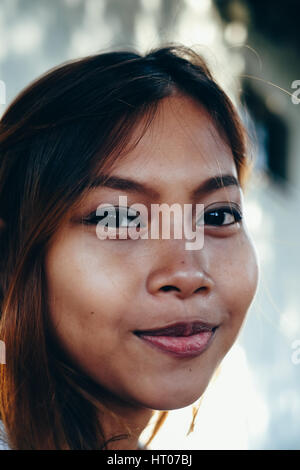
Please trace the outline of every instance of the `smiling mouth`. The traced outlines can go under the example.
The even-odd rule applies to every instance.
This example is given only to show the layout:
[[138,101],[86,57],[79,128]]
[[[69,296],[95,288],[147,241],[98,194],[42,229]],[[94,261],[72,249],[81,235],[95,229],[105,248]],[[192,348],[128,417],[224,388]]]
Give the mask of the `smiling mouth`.
[[172,355],[176,357],[193,357],[198,355],[205,351],[211,343],[215,335],[215,333],[219,325],[214,325],[201,322],[194,322],[192,323],[178,323],[165,328],[142,331],[136,330],[134,334],[149,345],[164,352]]

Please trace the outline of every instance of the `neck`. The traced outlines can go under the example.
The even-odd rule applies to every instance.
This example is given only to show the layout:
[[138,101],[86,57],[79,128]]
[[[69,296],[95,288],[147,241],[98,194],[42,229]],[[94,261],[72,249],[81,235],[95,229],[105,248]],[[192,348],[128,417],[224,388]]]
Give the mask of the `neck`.
[[108,444],[108,450],[137,450],[139,438],[141,434],[149,422],[153,414],[153,410],[136,405],[120,402],[120,400],[108,403],[106,403],[107,408],[113,413],[106,416],[103,426],[106,439],[109,439],[114,436],[128,434],[129,438],[124,438],[120,440],[112,441]]

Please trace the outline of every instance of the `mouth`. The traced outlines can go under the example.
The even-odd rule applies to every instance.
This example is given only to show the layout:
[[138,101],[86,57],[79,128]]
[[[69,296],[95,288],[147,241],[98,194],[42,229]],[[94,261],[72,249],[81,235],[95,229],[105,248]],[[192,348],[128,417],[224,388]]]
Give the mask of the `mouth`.
[[196,321],[194,322],[182,322],[161,328],[149,330],[137,330],[133,332],[137,337],[144,341],[150,346],[177,357],[193,357],[198,355],[205,351],[211,343],[219,326],[219,325]]

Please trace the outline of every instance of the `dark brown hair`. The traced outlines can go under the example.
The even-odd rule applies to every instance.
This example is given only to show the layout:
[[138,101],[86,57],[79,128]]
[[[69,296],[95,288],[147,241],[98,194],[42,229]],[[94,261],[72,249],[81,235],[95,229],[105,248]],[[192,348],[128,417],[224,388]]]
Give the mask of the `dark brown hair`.
[[[105,405],[105,394],[101,387],[80,371],[64,356],[50,330],[44,266],[44,256],[49,242],[71,207],[75,205],[89,188],[95,172],[107,174],[119,160],[137,122],[144,116],[148,116],[146,126],[150,124],[160,100],[178,91],[191,97],[207,110],[220,133],[231,148],[241,186],[245,183],[249,167],[245,144],[245,132],[238,115],[231,101],[216,83],[202,58],[195,52],[185,47],[171,45],[154,50],[143,56],[135,52],[125,51],[102,53],[65,63],[51,70],[24,89],[7,109],[0,122],[0,218],[5,222],[0,238],[0,337],[6,344],[7,363],[1,366],[0,403],[0,415],[8,435],[10,445],[16,449],[107,449],[109,442],[127,436],[104,436],[99,413],[112,413]],[[166,412],[162,411],[155,432],[166,417]]]

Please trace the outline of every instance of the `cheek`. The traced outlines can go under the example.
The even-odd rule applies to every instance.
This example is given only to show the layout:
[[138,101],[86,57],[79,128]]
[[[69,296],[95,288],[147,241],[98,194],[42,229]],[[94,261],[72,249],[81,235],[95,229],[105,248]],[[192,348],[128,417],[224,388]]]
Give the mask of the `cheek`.
[[85,350],[87,345],[97,341],[106,341],[109,335],[110,341],[108,347],[108,351],[114,347],[119,331],[125,331],[129,329],[130,320],[128,314],[140,274],[129,265],[124,252],[120,263],[120,256],[108,247],[109,243],[104,244],[86,237],[68,235],[57,240],[48,251],[45,260],[50,314],[57,333],[65,345],[74,348],[76,344],[79,350]]
[[226,309],[228,316],[227,328],[232,332],[232,337],[236,336],[242,324],[248,310],[254,298],[257,289],[259,272],[257,253],[255,248],[251,240],[246,232],[242,232],[239,236],[227,240],[225,245],[224,240],[216,247],[214,245],[213,252],[214,259],[218,259],[214,273],[217,284],[218,291]]
[[54,244],[47,254],[45,265],[48,285],[49,305],[49,312],[54,330],[54,334],[63,349],[72,362],[109,389],[114,387],[116,394],[120,387],[119,376],[126,382],[129,372],[133,377],[136,373],[135,360],[132,356],[130,336],[137,319],[131,316],[132,304],[135,300],[142,277],[135,257],[132,264],[132,253],[128,250],[118,253],[110,243],[101,243],[69,235]]

